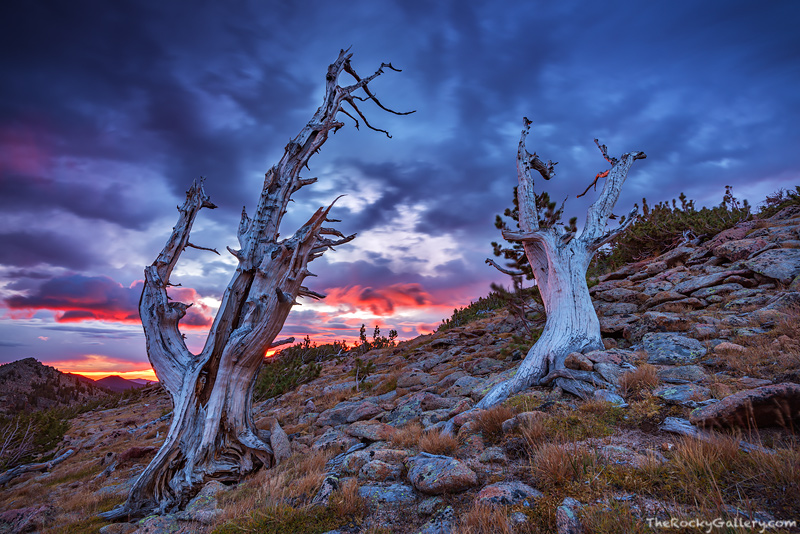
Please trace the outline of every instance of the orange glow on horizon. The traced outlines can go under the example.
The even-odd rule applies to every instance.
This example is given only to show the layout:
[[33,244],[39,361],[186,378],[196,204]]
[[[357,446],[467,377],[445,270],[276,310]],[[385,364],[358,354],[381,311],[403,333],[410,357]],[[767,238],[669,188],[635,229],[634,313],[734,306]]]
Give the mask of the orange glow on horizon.
[[115,375],[129,380],[134,379],[142,379],[157,382],[158,380],[153,369],[133,371],[122,371],[118,372],[100,371],[85,371],[78,369],[60,369],[62,372],[80,375],[94,380],[98,380],[110,376]]

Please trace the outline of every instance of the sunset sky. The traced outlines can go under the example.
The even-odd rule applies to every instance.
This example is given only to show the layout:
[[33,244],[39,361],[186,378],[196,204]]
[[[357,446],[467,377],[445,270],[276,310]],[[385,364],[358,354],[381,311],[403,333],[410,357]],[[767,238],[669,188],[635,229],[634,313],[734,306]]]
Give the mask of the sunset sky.
[[[394,116],[366,103],[362,108],[371,123],[390,132],[393,138],[347,123],[309,164],[320,182],[301,191],[285,219],[283,235],[288,236],[318,207],[345,193],[333,212],[345,234],[357,232],[359,238],[314,262],[310,288],[329,296],[319,303],[305,301],[290,314],[281,337],[309,335],[319,341],[357,337],[360,324],[398,330],[402,340],[430,331],[455,308],[486,294],[492,281],[509,282],[484,262],[498,236],[493,217],[508,206],[515,181],[515,154],[524,115],[534,120],[528,149],[559,163],[547,190],[582,222],[589,200],[574,198],[606,164],[592,141],[597,136],[614,156],[639,149],[649,156],[634,165],[615,212],[625,213],[645,195],[651,204],[685,193],[700,205],[718,205],[728,184],[737,196],[758,204],[765,195],[800,183],[800,1],[707,1],[383,1],[69,1],[4,2],[0,18],[0,364],[31,356],[56,368],[98,378],[108,374],[151,377],[137,310],[143,267],[153,261],[176,221],[176,208],[194,177],[206,176],[206,190],[220,209],[201,212],[191,241],[223,251],[233,244],[242,207],[255,208],[264,174],[321,103],[326,70],[341,48],[352,47],[354,68],[366,76],[384,61],[404,70],[379,77],[372,87],[384,104],[413,115]],[[191,349],[198,349],[235,264],[233,256],[188,249],[173,278],[184,285],[172,297],[195,304],[183,322]]]

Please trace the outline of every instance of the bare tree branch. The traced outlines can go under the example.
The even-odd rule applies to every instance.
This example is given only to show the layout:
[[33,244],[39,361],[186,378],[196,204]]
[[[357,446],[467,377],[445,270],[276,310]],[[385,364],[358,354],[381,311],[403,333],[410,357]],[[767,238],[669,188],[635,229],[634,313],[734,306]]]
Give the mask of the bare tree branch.
[[484,262],[494,267],[499,271],[512,277],[523,276],[526,274],[521,271],[514,271],[506,269],[498,265],[496,262],[489,258],[487,258]]

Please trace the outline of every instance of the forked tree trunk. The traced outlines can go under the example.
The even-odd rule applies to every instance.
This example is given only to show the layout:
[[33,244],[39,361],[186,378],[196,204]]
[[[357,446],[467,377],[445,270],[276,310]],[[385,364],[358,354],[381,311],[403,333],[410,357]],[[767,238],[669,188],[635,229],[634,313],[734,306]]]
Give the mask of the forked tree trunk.
[[643,152],[627,153],[619,159],[608,157],[605,145],[597,145],[611,166],[610,170],[599,174],[595,179],[606,178],[598,199],[590,206],[583,232],[578,237],[559,225],[545,228],[540,227],[534,191],[533,169],[548,181],[554,174],[554,163],[542,163],[537,155],[528,153],[525,144],[531,123],[525,118],[517,155],[519,220],[520,232],[503,232],[504,237],[509,240],[522,242],[542,297],[547,317],[543,333],[530,350],[512,378],[497,385],[476,405],[476,409],[488,408],[533,385],[555,383],[578,396],[586,397],[598,387],[608,386],[596,373],[565,369],[564,361],[570,352],[585,352],[602,348],[600,325],[590,297],[586,280],[587,269],[596,250],[623,232],[636,219],[636,206],[631,212],[623,225],[612,231],[606,231],[605,227],[633,161],[647,157]]
[[[383,64],[374,74],[362,80],[350,66],[350,55],[343,50],[327,72],[325,100],[308,124],[287,146],[279,163],[267,171],[258,206],[252,219],[243,211],[238,231],[239,250],[228,249],[239,261],[238,267],[226,289],[202,352],[193,355],[186,346],[178,327],[188,305],[170,300],[167,294],[171,272],[185,247],[196,247],[189,242],[189,232],[201,207],[215,208],[204,191],[202,182],[192,184],[170,239],[154,263],[145,269],[145,283],[139,307],[146,338],[148,356],[159,379],[172,398],[174,410],[170,429],[160,450],[137,479],[125,503],[100,516],[112,520],[165,512],[182,507],[207,480],[236,481],[256,468],[274,464],[270,445],[260,438],[251,416],[252,394],[256,376],[267,350],[271,347],[297,297],[323,298],[302,285],[309,272],[306,265],[326,250],[354,239],[324,225],[331,207],[319,209],[291,238],[278,240],[278,228],[292,194],[304,186],[315,182],[317,178],[303,179],[299,173],[326,140],[329,132],[344,126],[335,119],[340,111],[353,118],[342,106],[346,102],[369,128],[379,131],[367,122],[353,99],[370,100],[389,112],[372,94],[367,84],[392,65]],[[348,87],[339,86],[339,76],[343,70],[356,80]],[[363,90],[366,97],[353,96],[353,92]]]

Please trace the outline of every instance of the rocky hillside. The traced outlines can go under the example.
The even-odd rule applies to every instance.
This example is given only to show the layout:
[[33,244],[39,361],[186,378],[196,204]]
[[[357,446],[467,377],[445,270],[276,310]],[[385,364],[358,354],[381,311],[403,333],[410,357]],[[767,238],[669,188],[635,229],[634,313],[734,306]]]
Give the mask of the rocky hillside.
[[[774,532],[800,532],[800,527],[780,522],[800,519],[800,446],[795,435],[800,409],[800,210],[794,207],[768,219],[742,223],[703,244],[687,243],[668,253],[600,277],[591,290],[604,334],[605,350],[570,354],[567,366],[592,374],[597,388],[582,399],[556,388],[535,387],[488,411],[466,413],[495,384],[513,374],[518,358],[532,342],[528,326],[504,309],[484,314],[473,322],[360,355],[360,363],[348,358],[322,360],[320,377],[255,406],[254,415],[263,436],[270,440],[280,465],[248,477],[232,488],[212,481],[180,513],[108,526],[93,515],[123,501],[130,485],[161,444],[169,423],[169,402],[157,385],[144,388],[139,399],[117,408],[86,413],[77,418],[52,457],[73,449],[74,453],[58,465],[9,479],[0,498],[0,531],[143,533],[189,532],[340,533],[404,533],[651,532],[672,521],[687,522],[675,532],[707,531],[688,521],[730,521],[729,531],[756,531],[766,524]],[[357,385],[349,371],[370,364],[371,375]],[[443,435],[438,429],[453,417],[457,435]]]
[[0,414],[12,414],[24,411],[39,410],[85,402],[107,395],[108,390],[98,385],[91,379],[77,375],[61,372],[52,367],[44,365],[34,358],[27,358],[0,366]]

